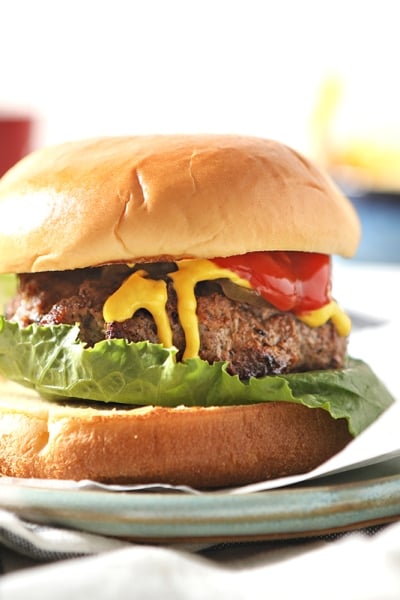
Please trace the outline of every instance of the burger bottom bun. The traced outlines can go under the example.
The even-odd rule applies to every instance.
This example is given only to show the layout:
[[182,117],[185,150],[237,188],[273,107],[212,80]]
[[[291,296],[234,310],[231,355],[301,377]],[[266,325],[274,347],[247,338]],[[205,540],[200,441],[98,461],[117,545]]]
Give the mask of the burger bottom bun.
[[155,483],[186,484],[202,489],[245,484],[309,471],[339,451],[352,439],[344,419],[334,420],[324,409],[310,409],[301,405],[279,402],[271,402],[246,406],[165,408],[159,407],[143,407],[131,409],[58,404],[41,399],[35,392],[12,383],[0,380],[0,474],[14,477],[80,480],[87,479],[112,483]]

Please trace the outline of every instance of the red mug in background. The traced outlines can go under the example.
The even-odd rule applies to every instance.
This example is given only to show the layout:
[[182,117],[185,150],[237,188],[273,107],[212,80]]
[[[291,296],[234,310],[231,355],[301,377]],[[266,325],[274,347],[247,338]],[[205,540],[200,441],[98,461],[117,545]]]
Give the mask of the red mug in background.
[[0,177],[12,166],[27,154],[33,150],[33,140],[34,120],[32,116],[24,115],[4,114],[0,112]]

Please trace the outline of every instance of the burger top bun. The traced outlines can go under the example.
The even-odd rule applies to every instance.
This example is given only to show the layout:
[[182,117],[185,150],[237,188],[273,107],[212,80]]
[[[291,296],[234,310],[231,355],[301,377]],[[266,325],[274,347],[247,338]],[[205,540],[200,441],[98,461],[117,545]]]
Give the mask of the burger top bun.
[[67,143],[34,152],[11,169],[0,181],[0,272],[28,272],[71,269],[108,263],[235,255],[253,251],[276,250],[296,250],[351,256],[358,246],[360,234],[359,222],[351,204],[328,178],[299,153],[275,141],[230,135],[158,135],[131,137],[110,137]]

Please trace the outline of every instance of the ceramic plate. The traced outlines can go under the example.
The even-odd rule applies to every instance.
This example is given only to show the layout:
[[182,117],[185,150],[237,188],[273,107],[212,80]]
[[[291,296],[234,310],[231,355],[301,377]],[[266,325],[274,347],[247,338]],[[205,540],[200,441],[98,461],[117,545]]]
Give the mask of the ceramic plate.
[[195,495],[179,493],[94,491],[27,487],[13,484],[0,486],[0,507],[14,511],[21,516],[35,521],[55,524],[95,533],[143,542],[177,543],[198,542],[219,542],[276,539],[310,536],[348,530],[398,520],[400,516],[400,461],[396,459],[372,470],[353,472],[334,478],[292,487],[245,495],[210,493]]

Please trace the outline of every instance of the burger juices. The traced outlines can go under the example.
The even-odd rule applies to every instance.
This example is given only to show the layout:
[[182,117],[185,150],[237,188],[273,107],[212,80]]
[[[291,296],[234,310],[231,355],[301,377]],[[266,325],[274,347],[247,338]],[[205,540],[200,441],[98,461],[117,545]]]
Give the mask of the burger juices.
[[246,483],[310,470],[335,453],[371,423],[393,400],[366,364],[346,357],[351,321],[331,295],[331,254],[353,255],[360,237],[359,221],[351,205],[330,180],[302,156],[278,142],[247,137],[210,135],[105,138],[70,143],[36,152],[11,169],[0,182],[0,267],[4,273],[18,273],[17,291],[0,322],[0,373],[25,387],[4,382],[0,418],[0,473],[7,475],[110,481],[187,483],[202,488]]

